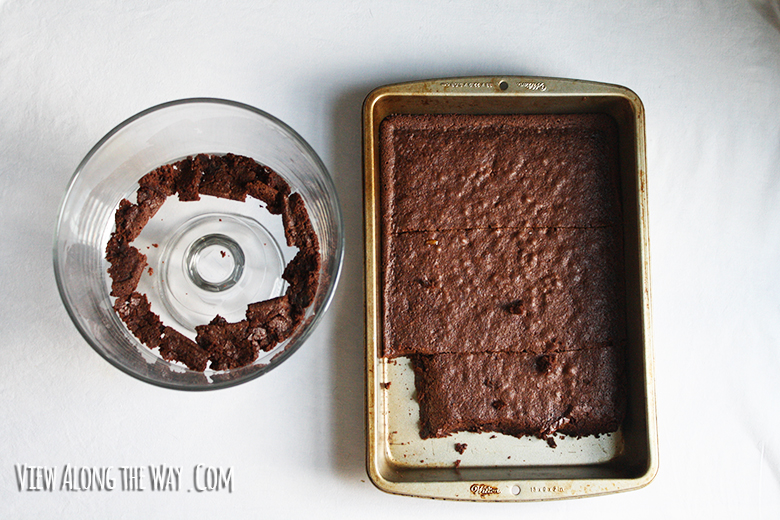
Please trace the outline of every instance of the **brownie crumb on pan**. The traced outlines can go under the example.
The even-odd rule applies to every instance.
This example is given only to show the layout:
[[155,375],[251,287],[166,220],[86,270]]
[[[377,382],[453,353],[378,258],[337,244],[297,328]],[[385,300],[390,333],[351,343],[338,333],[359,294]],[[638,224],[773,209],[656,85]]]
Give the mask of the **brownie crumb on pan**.
[[[115,214],[115,228],[106,247],[106,258],[109,263],[108,273],[112,281],[110,295],[116,297],[114,309],[133,334],[150,348],[159,348],[160,354],[165,360],[181,362],[192,370],[228,370],[252,364],[262,351],[270,351],[279,343],[289,338],[304,321],[306,308],[312,303],[317,290],[320,265],[319,242],[301,195],[292,192],[286,181],[270,168],[247,157],[231,154],[223,156],[200,154],[156,169],[140,178],[135,204],[123,198]],[[244,202],[248,195],[264,203],[270,213],[283,216],[283,224],[288,245],[299,249],[294,259],[286,266],[283,277],[290,284],[285,295],[265,301],[252,303],[247,308],[246,319],[232,324],[218,315],[209,323],[196,327],[197,336],[195,342],[161,321],[153,311],[146,296],[135,291],[147,263],[147,257],[131,244],[169,196],[175,194],[183,201],[199,201],[202,194]]]

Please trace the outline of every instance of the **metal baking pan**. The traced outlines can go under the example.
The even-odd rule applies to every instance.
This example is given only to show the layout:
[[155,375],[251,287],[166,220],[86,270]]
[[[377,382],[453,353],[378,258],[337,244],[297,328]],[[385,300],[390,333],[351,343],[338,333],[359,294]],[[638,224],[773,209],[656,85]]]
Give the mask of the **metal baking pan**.
[[[533,77],[498,76],[443,79],[393,85],[378,88],[368,95],[363,106],[366,343],[367,474],[378,488],[389,493],[431,498],[482,501],[528,501],[590,496],[642,488],[654,478],[658,467],[658,457],[652,345],[645,142],[645,114],[640,99],[628,89],[618,86],[577,80]],[[390,114],[542,114],[605,113],[613,117],[618,127],[624,225],[628,341],[626,363],[628,384],[627,413],[620,429],[613,434],[558,440],[558,447],[552,450],[544,440],[531,437],[518,438],[497,434],[463,432],[444,438],[422,440],[419,435],[418,408],[414,393],[414,377],[407,358],[386,359],[382,357],[382,311],[380,219],[379,124]],[[462,455],[453,448],[456,442],[469,445]]]

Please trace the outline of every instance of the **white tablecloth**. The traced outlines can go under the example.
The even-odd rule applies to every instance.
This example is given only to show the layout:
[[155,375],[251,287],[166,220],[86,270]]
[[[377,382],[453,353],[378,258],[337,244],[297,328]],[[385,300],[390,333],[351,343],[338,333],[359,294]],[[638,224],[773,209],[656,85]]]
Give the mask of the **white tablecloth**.
[[[699,2],[371,1],[291,2],[261,1],[87,1],[0,0],[0,332],[0,518],[407,518],[414,512],[427,518],[513,518],[573,514],[580,518],[779,518],[780,507],[780,23],[760,0]],[[398,81],[483,74],[559,76],[621,84],[635,90],[646,106],[654,320],[661,468],[656,480],[642,490],[597,498],[526,504],[481,504],[432,501],[384,494],[372,486],[364,470],[361,145],[359,109],[372,88]],[[229,98],[266,110],[294,127],[319,153],[335,179],[346,221],[347,245],[342,280],[327,317],[308,343],[278,370],[237,388],[209,393],[186,393],[157,388],[124,375],[100,358],[77,333],[59,298],[52,270],[52,242],[57,209],[71,174],[91,146],[115,125],[139,111],[164,101],[197,96]],[[63,468],[143,467],[163,465],[183,467],[181,491],[96,491],[60,490]],[[232,491],[187,492],[197,465],[232,469]],[[19,490],[17,471],[22,465],[57,468],[54,491]]]

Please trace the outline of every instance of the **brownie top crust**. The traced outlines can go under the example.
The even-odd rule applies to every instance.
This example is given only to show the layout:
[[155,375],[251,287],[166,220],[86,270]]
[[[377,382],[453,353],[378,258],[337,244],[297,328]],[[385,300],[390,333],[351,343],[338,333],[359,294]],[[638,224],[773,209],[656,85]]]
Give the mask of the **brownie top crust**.
[[540,226],[551,227],[589,227],[615,224],[620,218],[617,141],[616,123],[606,114],[568,114],[564,115],[397,115],[386,118],[380,125],[382,208],[387,233],[455,229]]
[[520,351],[540,353],[588,348],[621,342],[625,335],[622,270],[620,263],[621,237],[615,227],[585,229],[566,228],[467,230],[409,233],[393,236],[386,251],[384,293],[384,355],[389,356],[451,352]]
[[544,438],[556,433],[579,436],[616,431],[626,411],[621,351],[611,347],[594,349],[545,355],[513,353],[444,354],[412,357],[416,389],[421,411],[421,434],[422,438],[441,437],[459,431],[493,431],[513,435],[533,435]]

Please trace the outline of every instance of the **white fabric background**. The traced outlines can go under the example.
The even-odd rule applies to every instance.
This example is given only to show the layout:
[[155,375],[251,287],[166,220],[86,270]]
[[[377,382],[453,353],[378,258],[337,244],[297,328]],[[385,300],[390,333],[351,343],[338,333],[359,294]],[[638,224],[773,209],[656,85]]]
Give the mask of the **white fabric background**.
[[[696,2],[397,1],[86,1],[0,0],[0,518],[360,518],[405,518],[414,513],[430,518],[517,517],[575,515],[579,518],[779,518],[780,509],[780,24],[761,0]],[[471,504],[398,497],[375,490],[364,471],[360,108],[365,95],[374,87],[399,81],[480,74],[545,75],[618,83],[636,91],[646,106],[655,341],[661,468],[655,482],[640,491],[589,499],[527,504]],[[90,147],[117,123],[145,108],[169,100],[195,96],[223,97],[254,105],[286,121],[309,141],[334,175],[346,220],[347,246],[342,281],[326,319],[312,339],[282,367],[247,385],[216,392],[191,394],[155,388],[118,372],[91,350],[69,320],[54,284],[51,248],[57,208],[71,174]],[[13,465],[106,466],[165,464],[190,468],[199,463],[234,468],[234,493],[18,492]]]

